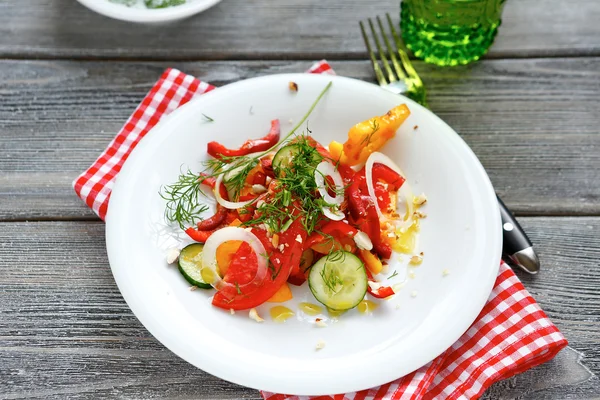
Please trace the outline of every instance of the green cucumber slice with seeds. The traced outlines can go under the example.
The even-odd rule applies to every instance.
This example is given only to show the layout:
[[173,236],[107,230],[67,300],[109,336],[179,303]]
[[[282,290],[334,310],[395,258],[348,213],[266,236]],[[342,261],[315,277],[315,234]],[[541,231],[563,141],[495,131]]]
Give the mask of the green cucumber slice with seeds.
[[[301,149],[300,145],[296,144],[291,144],[281,148],[275,155],[272,160],[272,164],[275,174],[278,175],[278,171],[281,171],[286,168],[293,164],[294,157],[300,153]],[[321,156],[316,149],[312,155],[312,160],[309,162],[315,166],[323,160]]]
[[341,311],[350,309],[356,307],[364,298],[367,291],[368,281],[364,265],[360,259],[350,252],[340,251],[336,251],[322,258],[314,264],[311,268],[308,279],[310,289],[316,299],[329,308],[334,310]]
[[189,283],[203,289],[209,289],[213,287],[204,281],[201,274],[202,268],[202,258],[203,244],[193,243],[182,249],[179,256],[178,263],[179,271]]

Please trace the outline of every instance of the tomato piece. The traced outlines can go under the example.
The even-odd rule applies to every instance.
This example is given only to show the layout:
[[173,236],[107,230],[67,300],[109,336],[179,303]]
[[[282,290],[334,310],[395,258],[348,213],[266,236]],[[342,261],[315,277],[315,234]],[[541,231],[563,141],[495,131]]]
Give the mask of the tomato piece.
[[[226,309],[242,310],[251,308],[261,305],[274,295],[288,279],[292,271],[298,271],[303,249],[302,243],[296,240],[299,233],[302,240],[302,225],[298,217],[286,231],[279,234],[279,243],[284,244],[283,251],[274,248],[269,238],[264,230],[256,229],[251,230],[262,242],[269,256],[269,267],[265,279],[261,282],[252,283],[240,290],[234,290],[230,287],[226,287],[218,291],[213,298],[212,304],[218,307]],[[242,274],[241,279],[248,273],[253,277],[257,274],[255,268],[253,274],[248,272],[251,267],[237,264],[233,265],[233,261],[228,271],[228,275]],[[238,260],[247,262],[249,258],[245,260]],[[257,261],[256,255],[252,253]],[[240,272],[235,272],[238,268]]]

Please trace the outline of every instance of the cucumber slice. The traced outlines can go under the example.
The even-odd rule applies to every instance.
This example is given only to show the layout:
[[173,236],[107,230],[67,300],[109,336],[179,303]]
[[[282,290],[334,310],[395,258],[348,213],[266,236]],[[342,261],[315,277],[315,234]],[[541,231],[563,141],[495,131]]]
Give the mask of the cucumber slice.
[[340,311],[347,310],[356,307],[364,298],[367,291],[368,281],[364,265],[360,259],[350,252],[340,251],[336,251],[321,259],[311,267],[308,279],[309,286],[315,298],[330,309]]
[[[293,164],[294,157],[299,154],[301,150],[301,146],[297,144],[292,144],[283,147],[277,152],[273,158],[272,163],[273,168],[276,175],[280,175],[277,173]],[[307,156],[312,159],[308,163],[316,167],[322,160],[322,158],[316,149],[312,154]]]
[[202,258],[203,244],[195,243],[187,246],[181,250],[178,261],[179,271],[189,283],[203,289],[209,289],[213,287],[204,281],[201,274],[202,268]]

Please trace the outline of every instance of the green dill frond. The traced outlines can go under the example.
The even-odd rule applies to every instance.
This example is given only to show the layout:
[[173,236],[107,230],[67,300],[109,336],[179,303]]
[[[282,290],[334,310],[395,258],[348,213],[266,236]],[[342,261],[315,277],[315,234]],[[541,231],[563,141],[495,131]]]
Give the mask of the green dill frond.
[[159,193],[162,198],[166,200],[165,215],[166,220],[172,223],[176,222],[181,229],[185,229],[186,224],[192,225],[201,219],[200,214],[208,210],[208,206],[200,203],[199,196],[203,194],[200,188],[202,181],[198,174],[193,173],[189,170],[179,176],[178,181],[170,185],[162,187]]

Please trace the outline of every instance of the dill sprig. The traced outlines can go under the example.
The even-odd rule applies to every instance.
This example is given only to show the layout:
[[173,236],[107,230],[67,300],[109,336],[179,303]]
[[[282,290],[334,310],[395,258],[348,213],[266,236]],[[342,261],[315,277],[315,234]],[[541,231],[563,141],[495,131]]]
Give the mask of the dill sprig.
[[[250,156],[224,157],[209,160],[203,163],[204,167],[203,176],[217,178],[223,174],[223,182],[228,190],[233,193],[233,200],[237,199],[246,182],[249,173],[259,162],[262,157],[288,143],[290,139],[305,122],[332,84],[330,81],[317,97],[306,113],[285,137],[281,141],[265,151]],[[201,194],[200,187],[202,181],[201,174],[195,174],[188,170],[186,173],[180,175],[178,181],[171,185],[161,187],[160,196],[167,201],[165,212],[165,218],[170,222],[177,222],[181,229],[185,229],[185,224],[193,224],[200,219],[200,214],[209,208],[198,200]],[[292,221],[286,222],[288,228]]]
[[390,274],[390,276],[386,279],[391,279],[396,276],[398,275],[398,273],[396,269],[391,276]]
[[211,176],[216,177],[223,175],[223,182],[226,186],[228,190],[232,191],[234,195],[234,199],[238,197],[240,192],[243,187],[249,173],[258,163],[262,157],[288,143],[290,139],[303,125],[321,99],[333,84],[330,81],[321,92],[306,113],[285,137],[279,142],[270,148],[262,152],[250,156],[222,157],[219,159],[212,159],[203,163],[206,168],[204,172]]
[[[316,167],[323,159],[316,148],[312,146],[306,136],[299,136],[293,141],[296,151],[290,165],[281,165],[277,172],[278,176],[275,191],[256,209],[258,217],[246,222],[246,225],[254,225],[265,224],[271,232],[284,232],[298,215],[305,231],[310,235],[316,228],[323,215],[323,207],[335,208],[340,206],[334,204],[330,204],[320,197],[315,196],[319,188],[314,178]],[[294,208],[299,213],[294,213]]]
[[335,262],[344,261],[346,253],[342,251],[330,252],[326,257],[326,261],[324,266],[320,273],[323,282],[328,289],[334,294],[338,292],[342,288],[344,283],[342,278],[340,277],[335,268],[328,264],[328,262]]
[[361,145],[368,145],[370,142],[372,137],[379,129],[379,123],[377,119],[373,119],[370,121],[371,127],[371,132],[362,140]]
[[203,194],[200,188],[202,181],[198,175],[189,170],[180,175],[178,181],[173,184],[163,187],[159,193],[162,198],[167,201],[165,212],[165,219],[172,223],[176,221],[181,229],[185,229],[185,224],[192,224],[201,219],[200,214],[208,210],[208,206],[204,205],[199,202],[199,196]]

